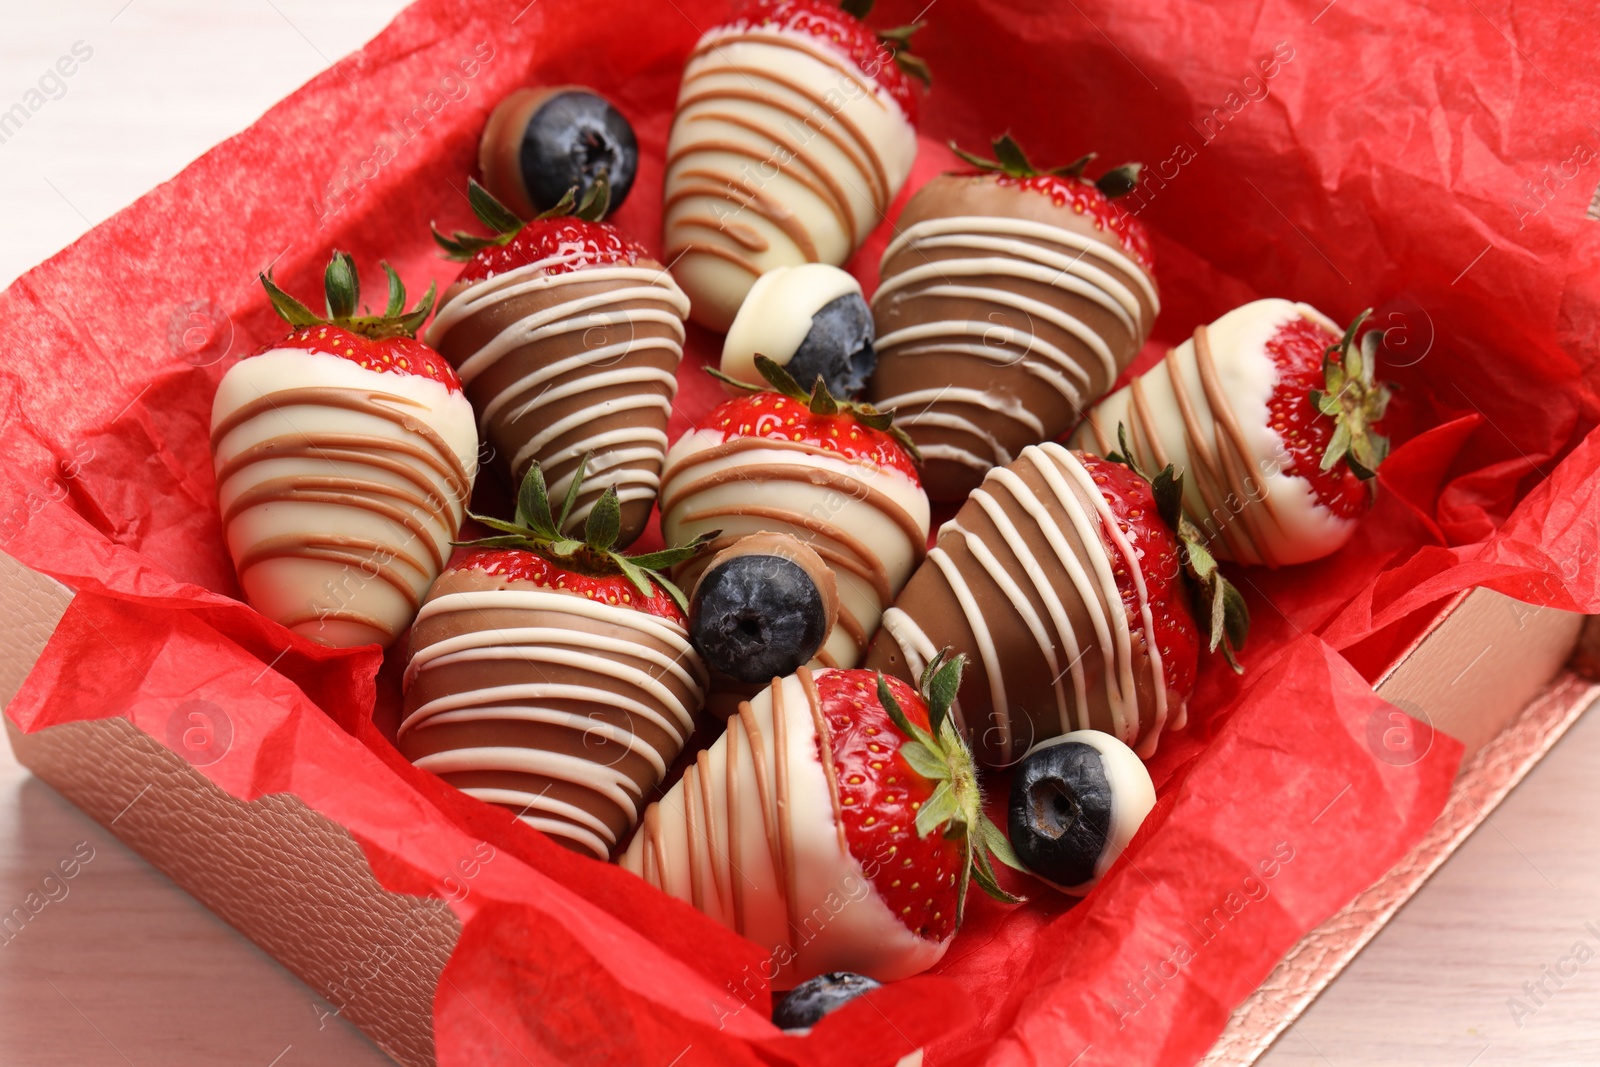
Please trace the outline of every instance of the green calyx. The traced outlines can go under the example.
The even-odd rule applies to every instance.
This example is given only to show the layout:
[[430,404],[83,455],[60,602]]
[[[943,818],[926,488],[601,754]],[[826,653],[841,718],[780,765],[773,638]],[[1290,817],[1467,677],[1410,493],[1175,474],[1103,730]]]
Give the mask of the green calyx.
[[[450,260],[468,261],[482,249],[507,245],[528,223],[520,218],[473,178],[468,180],[468,198],[476,217],[493,232],[493,236],[483,237],[459,231],[448,237],[433,228],[434,239]],[[580,200],[577,187],[570,189],[554,207],[538,216],[535,221],[563,217],[570,217],[589,222],[600,222],[610,209],[611,192],[606,176],[602,173]]]
[[322,325],[334,325],[356,334],[375,339],[398,337],[414,338],[432,310],[437,287],[432,283],[420,303],[410,311],[406,310],[406,290],[399,276],[387,262],[381,264],[388,278],[388,303],[383,315],[372,315],[363,307],[359,316],[360,283],[353,259],[347,252],[335,251],[325,273],[326,316],[319,316],[275,284],[270,270],[258,276],[275,311],[292,326],[300,328]]
[[497,532],[496,536],[454,543],[460,547],[522,549],[536,554],[557,566],[590,576],[622,574],[647,598],[654,596],[657,587],[669,594],[681,610],[687,611],[687,601],[682,591],[663,574],[667,569],[698,554],[720,531],[705,533],[684,545],[634,557],[613,550],[621,529],[621,505],[615,489],[609,486],[589,513],[581,539],[568,536],[565,531],[593,453],[584,455],[564,498],[559,515],[553,513],[543,472],[534,462],[520,486],[512,522],[468,512],[470,518]]
[[918,811],[915,826],[918,837],[925,838],[937,830],[947,839],[960,842],[965,858],[957,890],[957,926],[962,920],[970,883],[975,881],[988,895],[1004,903],[1018,903],[1023,899],[1004,890],[996,879],[990,856],[1015,870],[1024,870],[1006,836],[984,813],[975,760],[949,713],[959,690],[965,659],[946,648],[932,659],[922,673],[918,687],[929,709],[929,730],[913,724],[901,708],[880,671],[877,681],[877,697],[895,726],[909,738],[898,751],[917,774],[939,785]]
[[846,415],[862,425],[889,434],[916,462],[921,463],[921,454],[909,436],[894,423],[895,411],[880,411],[869,403],[838,399],[832,396],[821,375],[817,377],[810,392],[805,391],[784,368],[768,357],[757,353],[753,362],[767,383],[767,387],[757,386],[732,377],[709,365],[704,370],[726,385],[747,392],[764,392],[773,391],[807,406],[812,413],[820,415]]
[[1200,530],[1182,511],[1183,477],[1170,463],[1153,477],[1141,468],[1128,444],[1125,424],[1118,424],[1119,451],[1110,453],[1107,459],[1124,465],[1150,484],[1160,518],[1177,537],[1192,593],[1195,615],[1206,628],[1209,652],[1220,652],[1236,674],[1244,672],[1235,655],[1245,646],[1250,624],[1248,607],[1241,593],[1223,575]]
[[[932,72],[925,60],[910,51],[910,38],[927,24],[921,22],[876,32],[878,39],[889,51],[898,67],[909,76],[930,87],[932,83]],[[869,17],[875,5],[875,0],[841,0],[840,7],[843,12],[863,22]]]
[[1390,388],[1375,378],[1378,351],[1382,340],[1382,330],[1373,329],[1360,336],[1361,328],[1373,312],[1367,308],[1350,324],[1340,342],[1329,347],[1324,354],[1323,368],[1325,389],[1311,389],[1310,400],[1320,413],[1335,419],[1335,430],[1320,462],[1321,469],[1326,472],[1343,460],[1361,480],[1370,481],[1387,455],[1390,445],[1388,438],[1376,432],[1375,424],[1384,417],[1391,395]]
[[1073,178],[1095,186],[1108,200],[1131,193],[1136,187],[1144,165],[1133,161],[1107,171],[1092,182],[1085,175],[1086,169],[1098,156],[1090,152],[1069,165],[1046,170],[1036,169],[1017,142],[1008,132],[992,142],[995,159],[989,159],[964,151],[953,140],[949,146],[961,159],[982,171],[1000,173],[1012,178],[1023,179],[1045,176]]

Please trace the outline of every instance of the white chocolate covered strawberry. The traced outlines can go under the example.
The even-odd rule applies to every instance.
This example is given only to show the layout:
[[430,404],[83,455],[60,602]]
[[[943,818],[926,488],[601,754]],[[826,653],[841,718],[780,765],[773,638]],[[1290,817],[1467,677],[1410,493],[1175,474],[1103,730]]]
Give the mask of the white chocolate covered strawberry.
[[416,309],[406,313],[404,288],[390,269],[389,305],[383,316],[358,315],[359,283],[351,257],[336,252],[326,272],[327,317],[318,317],[262,276],[275,309],[295,328],[291,334],[232,367],[220,382],[213,405],[211,439],[223,529],[245,598],[255,609],[316,642],[338,646],[390,643],[408,626],[430,584],[448,559],[471,493],[479,446],[472,412],[451,365],[412,336],[432,308],[432,289]]
[[687,60],[668,149],[664,214],[666,257],[692,302],[694,320],[720,332],[727,330],[750,287],[762,273],[775,267],[813,262],[843,265],[882,219],[907,178],[916,154],[915,101],[908,77],[926,78],[926,67],[905,49],[914,26],[877,34],[863,24],[872,0],[754,0],[731,20],[706,32]]
[[[763,532],[788,533],[810,546],[834,572],[839,596],[838,620],[816,660],[819,665],[849,667],[858,664],[886,609],[924,555],[930,520],[929,505],[918,478],[913,451],[893,430],[890,416],[863,405],[834,400],[820,382],[810,396],[769,359],[755,360],[774,388],[726,401],[676,442],[668,454],[661,498],[663,530],[669,543],[684,542],[714,529],[721,532],[712,549],[717,552],[744,535]],[[680,567],[677,578],[691,588],[705,559]]]
[[1389,390],[1375,379],[1379,330],[1358,339],[1365,313],[1344,331],[1310,305],[1266,298],[1232,310],[1171,351],[1162,362],[1096,406],[1073,438],[1073,446],[1106,455],[1118,448],[1119,427],[1124,428],[1132,459],[1153,470],[1171,463],[1184,475],[1184,510],[1218,557],[1274,567],[1316,560],[1337,551],[1349,540],[1373,500],[1373,473],[1388,451],[1388,441],[1375,430],[1389,402]]
[[959,685],[961,659],[936,658],[922,678],[922,694],[903,682],[863,670],[802,669],[742,705],[723,736],[703,752],[662,800],[651,806],[619,864],[771,951],[780,989],[831,971],[853,971],[886,981],[917,974],[939,961],[960,924],[970,881],[1001,900],[1014,901],[996,882],[989,855],[1015,867],[1017,861],[1001,832],[983,815],[975,766],[951,719],[948,707]]

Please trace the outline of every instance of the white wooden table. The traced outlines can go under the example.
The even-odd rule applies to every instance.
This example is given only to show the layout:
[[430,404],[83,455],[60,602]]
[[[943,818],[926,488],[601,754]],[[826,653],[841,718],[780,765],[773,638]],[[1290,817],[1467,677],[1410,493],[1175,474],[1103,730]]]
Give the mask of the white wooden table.
[[[1600,1064],[1600,933],[1600,872],[1600,838],[1593,813],[1600,804],[1600,717],[1584,720],[1265,1058],[1268,1067],[1489,1067],[1493,1064]],[[0,943],[0,1067],[62,1065],[213,1065],[362,1067],[390,1062],[311,991],[14,763],[0,738],[0,913],[22,902],[63,859],[94,856],[19,935]],[[25,5],[11,0],[0,36],[0,112],[19,102],[62,57],[93,50],[59,86],[48,78],[42,106],[0,142],[0,287],[239,129],[312,75],[377,32],[402,5],[401,0],[101,0]],[[1581,941],[1594,956],[1582,966],[1562,962]],[[1536,1010],[1513,1017],[1510,997]]]

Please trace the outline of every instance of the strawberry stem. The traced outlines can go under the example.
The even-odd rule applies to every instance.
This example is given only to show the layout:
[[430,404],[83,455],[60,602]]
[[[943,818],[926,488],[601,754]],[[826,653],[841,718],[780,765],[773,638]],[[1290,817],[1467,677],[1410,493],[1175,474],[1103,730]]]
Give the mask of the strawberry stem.
[[[490,237],[482,237],[458,230],[448,238],[434,226],[432,230],[434,238],[448,259],[459,261],[471,260],[482,249],[508,245],[528,224],[474,179],[468,178],[468,199],[478,220],[494,234]],[[610,209],[611,193],[607,175],[603,170],[579,200],[577,187],[570,188],[555,206],[537,216],[535,221],[569,217],[588,222],[600,222]]]
[[1004,903],[1018,903],[1023,899],[1001,888],[990,861],[990,855],[1016,870],[1023,869],[1004,833],[984,814],[982,793],[972,753],[956,727],[951,711],[958,691],[966,659],[947,648],[938,653],[922,672],[919,688],[929,710],[930,729],[922,729],[906,716],[880,671],[877,682],[877,698],[895,726],[908,738],[899,752],[916,773],[939,784],[918,811],[915,826],[918,836],[925,838],[937,830],[947,839],[961,842],[964,859],[957,889],[957,926],[962,921],[970,883],[975,881],[985,893]]
[[774,392],[805,405],[813,414],[828,416],[844,414],[865,427],[889,434],[919,465],[923,459],[914,441],[896,424],[894,410],[880,411],[869,403],[835,398],[828,389],[822,376],[818,375],[808,394],[785,369],[765,355],[754,355],[755,366],[769,384],[764,388],[734,378],[709,365],[705,367],[706,372],[725,385],[750,393]]
[[468,512],[469,517],[496,532],[496,536],[452,543],[459,547],[520,549],[534,553],[556,566],[593,577],[622,574],[647,598],[655,595],[655,586],[668,594],[681,610],[687,611],[687,601],[682,591],[662,572],[694,556],[719,535],[721,531],[706,532],[687,544],[633,557],[613,550],[620,533],[620,502],[614,487],[608,487],[590,511],[581,541],[563,533],[580,492],[593,453],[583,455],[564,500],[558,521],[552,514],[545,477],[538,463],[533,463],[520,486],[512,522]]
[[1375,424],[1383,418],[1392,395],[1388,386],[1376,380],[1376,365],[1383,332],[1375,328],[1356,338],[1373,311],[1367,308],[1350,324],[1340,341],[1326,350],[1323,363],[1324,389],[1311,389],[1310,400],[1319,412],[1335,419],[1335,429],[1320,463],[1322,471],[1329,471],[1342,460],[1358,478],[1370,482],[1389,451],[1389,439],[1376,431]]
[[348,253],[335,250],[325,273],[324,281],[326,316],[319,316],[275,284],[270,271],[257,275],[275,311],[293,327],[302,328],[320,325],[333,325],[370,338],[414,337],[431,312],[436,294],[436,287],[432,283],[417,307],[405,312],[406,290],[398,275],[387,262],[381,264],[388,278],[388,303],[383,315],[357,314],[360,297],[360,281],[353,259]]
[[995,158],[989,159],[964,150],[954,140],[948,144],[957,156],[980,171],[998,173],[1020,180],[1046,176],[1076,179],[1095,186],[1107,199],[1114,199],[1132,192],[1137,186],[1144,165],[1130,162],[1105,172],[1101,177],[1092,181],[1085,176],[1085,169],[1097,158],[1095,153],[1087,154],[1067,166],[1042,171],[1032,164],[1018,142],[1007,132],[991,142]]

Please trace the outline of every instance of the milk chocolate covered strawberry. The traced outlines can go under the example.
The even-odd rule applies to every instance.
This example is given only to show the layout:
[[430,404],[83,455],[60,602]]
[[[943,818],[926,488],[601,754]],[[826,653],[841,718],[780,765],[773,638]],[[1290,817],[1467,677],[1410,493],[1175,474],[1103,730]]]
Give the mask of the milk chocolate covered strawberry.
[[[759,356],[755,362],[774,388],[729,400],[712,411],[669,451],[661,498],[663,529],[669,542],[683,541],[715,529],[722,535],[712,546],[718,552],[743,535],[762,532],[789,533],[811,547],[835,574],[839,599],[838,620],[816,660],[820,666],[856,666],[889,603],[925,553],[930,518],[928,502],[919,481],[912,450],[895,432],[890,415],[866,406],[835,400],[820,381],[808,394],[771,361]],[[678,568],[677,577],[688,588],[706,562],[697,560]]]
[[474,210],[494,236],[483,238],[461,233],[436,239],[451,257],[469,262],[447,291],[427,338],[458,370],[484,436],[507,461],[516,481],[536,462],[544,469],[554,494],[564,495],[584,454],[593,454],[585,491],[572,512],[570,523],[580,527],[605,490],[614,488],[622,505],[620,545],[630,545],[642,530],[656,496],[689,303],[669,274],[640,247],[600,220],[606,209],[607,186],[601,179],[581,205],[569,197],[547,214],[525,224],[474,182],[468,189]]
[[406,311],[404,286],[390,269],[388,308],[376,317],[359,311],[359,282],[351,256],[336,252],[325,274],[327,314],[319,317],[262,275],[270,300],[293,332],[230,368],[217,388],[212,415],[211,442],[224,532],[245,598],[255,609],[316,642],[338,646],[390,643],[409,625],[425,592],[448,559],[472,490],[478,447],[471,409],[450,363],[413,338],[432,306],[432,289],[417,308]]
[[1073,446],[1105,454],[1117,447],[1118,427],[1125,426],[1132,459],[1149,468],[1171,464],[1184,473],[1184,509],[1217,557],[1279,567],[1322,558],[1342,548],[1373,501],[1374,473],[1388,451],[1388,441],[1376,430],[1389,402],[1389,389],[1375,379],[1380,330],[1358,337],[1366,312],[1344,331],[1310,305],[1266,298],[1230,311],[1169,353],[1164,361],[1096,406],[1073,438]]
[[1093,156],[1049,172],[1036,171],[1014,141],[1005,136],[995,142],[996,162],[965,155],[976,170],[938,177],[916,192],[897,221],[898,232],[882,260],[882,283],[874,298],[878,364],[867,395],[880,407],[892,408],[925,457],[924,478],[932,500],[958,501],[979,484],[989,467],[1010,463],[1025,446],[1057,438],[1077,423],[1084,409],[1103,396],[1145,343],[1159,308],[1148,239],[1142,225],[1113,205],[1112,198],[1133,188],[1139,167],[1129,164],[1091,181],[1083,174]]
[[771,268],[813,262],[842,266],[883,218],[907,177],[916,154],[915,103],[909,77],[927,78],[926,66],[906,49],[914,26],[876,33],[863,24],[873,0],[752,0],[730,21],[707,31],[687,60],[668,148],[664,213],[666,257],[693,302],[694,321],[725,332],[755,280]]
[[802,669],[741,706],[722,737],[703,752],[661,801],[651,806],[619,864],[773,952],[779,989],[831,971],[854,971],[885,982],[921,972],[940,960],[961,921],[970,881],[1001,900],[1014,901],[995,880],[990,855],[1016,867],[1015,857],[1001,832],[984,816],[975,766],[949,715],[950,701],[960,684],[961,660],[936,657],[922,677],[921,692],[867,670]]
[[1081,729],[1108,732],[1148,758],[1165,728],[1182,728],[1202,642],[1226,652],[1243,644],[1248,618],[1243,599],[1225,581],[1178,511],[1181,487],[1170,468],[1149,480],[1128,466],[1047,443],[1028,447],[1009,466],[993,468],[953,519],[942,527],[934,549],[887,613],[865,663],[867,667],[914,678],[941,648],[951,647],[971,660],[954,712],[983,764],[1010,765],[1041,740]]
[[693,730],[704,693],[707,672],[688,640],[681,593],[659,572],[699,550],[699,543],[634,558],[615,552],[621,513],[616,491],[607,489],[590,513],[581,539],[562,535],[583,488],[582,461],[559,512],[553,513],[539,466],[532,467],[522,486],[513,523],[472,516],[495,531],[437,579],[416,619],[404,681],[405,703],[397,744],[407,759],[476,797],[503,806],[566,846],[604,860],[635,823],[647,794],[659,784]]

